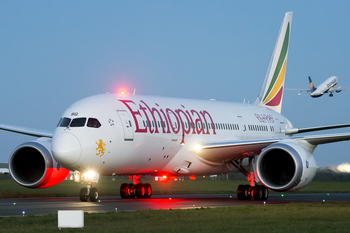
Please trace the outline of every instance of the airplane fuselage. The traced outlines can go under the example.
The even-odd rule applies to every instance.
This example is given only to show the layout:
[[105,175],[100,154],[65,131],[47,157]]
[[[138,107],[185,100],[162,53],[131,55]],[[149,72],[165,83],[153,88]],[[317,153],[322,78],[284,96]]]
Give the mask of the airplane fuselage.
[[334,76],[333,76],[329,78],[317,87],[317,89],[313,92],[311,94],[312,97],[315,98],[319,97],[326,93],[328,93],[331,89],[335,87],[338,81],[338,78]]
[[[56,161],[66,168],[72,170],[87,171],[92,170],[102,175],[159,174],[165,173],[170,174],[185,175],[214,174],[228,172],[229,168],[223,163],[214,163],[207,161],[192,152],[199,141],[223,141],[228,140],[235,141],[264,138],[278,138],[285,137],[284,130],[292,127],[289,121],[278,112],[252,105],[224,102],[141,96],[122,96],[118,94],[104,94],[86,98],[75,103],[66,110],[62,116],[60,124],[56,129],[52,141],[53,154]],[[99,123],[98,127],[93,124],[96,119]],[[65,125],[62,119],[70,123]]]

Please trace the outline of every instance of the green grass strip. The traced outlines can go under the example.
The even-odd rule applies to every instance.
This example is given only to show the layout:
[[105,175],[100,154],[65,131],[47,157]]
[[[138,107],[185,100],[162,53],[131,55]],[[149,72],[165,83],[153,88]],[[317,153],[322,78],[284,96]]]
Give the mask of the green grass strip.
[[311,203],[275,205],[256,206],[251,205],[230,207],[191,209],[185,210],[147,210],[114,212],[95,214],[84,213],[84,229],[66,229],[58,230],[57,221],[57,215],[14,217],[0,219],[1,232],[84,232],[184,232],[255,232],[279,232],[283,233],[294,232],[349,232],[350,226],[350,202],[338,202],[334,203]]

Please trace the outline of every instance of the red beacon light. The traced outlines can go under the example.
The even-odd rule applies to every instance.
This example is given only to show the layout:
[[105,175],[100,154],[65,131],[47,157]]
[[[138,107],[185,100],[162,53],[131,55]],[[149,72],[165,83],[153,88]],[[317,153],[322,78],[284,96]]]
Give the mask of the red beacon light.
[[125,91],[120,91],[121,96],[122,95],[125,95]]

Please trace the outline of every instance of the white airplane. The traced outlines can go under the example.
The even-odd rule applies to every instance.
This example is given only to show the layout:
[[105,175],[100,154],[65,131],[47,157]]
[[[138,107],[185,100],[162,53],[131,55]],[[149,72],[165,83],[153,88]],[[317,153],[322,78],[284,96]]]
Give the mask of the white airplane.
[[338,78],[335,76],[333,76],[329,78],[322,83],[316,88],[314,86],[310,76],[309,75],[309,79],[310,89],[287,89],[290,90],[298,90],[299,92],[299,96],[302,92],[306,92],[311,94],[309,95],[314,98],[320,97],[324,94],[328,92],[330,97],[333,97],[333,92],[339,93],[340,92],[343,90],[348,89],[346,88],[336,87],[336,85],[338,82]]
[[236,168],[245,175],[251,185],[240,185],[237,190],[237,197],[241,200],[251,199],[264,200],[268,199],[268,189],[280,192],[288,192],[297,190],[308,184],[316,174],[316,163],[312,153],[319,144],[350,140],[350,133],[307,136],[292,136],[295,134],[350,126],[350,124],[334,125],[300,129],[296,128],[281,113],[285,74],[292,18],[292,12],[287,12],[284,17],[267,72],[259,95],[254,105],[238,103],[144,96],[113,94],[102,94],[83,99],[71,105],[63,114],[54,132],[47,132],[2,124],[0,129],[38,137],[40,138],[21,144],[14,150],[9,160],[10,173],[16,182],[27,188],[46,188],[57,184],[67,177],[69,171],[74,171],[75,181],[86,183],[87,187],[80,190],[80,200],[96,202],[99,198],[99,192],[95,187],[100,175],[129,175],[133,182],[122,184],[120,188],[121,198],[149,198],[152,194],[152,186],[139,180],[141,175],[162,176],[187,176],[226,173]]

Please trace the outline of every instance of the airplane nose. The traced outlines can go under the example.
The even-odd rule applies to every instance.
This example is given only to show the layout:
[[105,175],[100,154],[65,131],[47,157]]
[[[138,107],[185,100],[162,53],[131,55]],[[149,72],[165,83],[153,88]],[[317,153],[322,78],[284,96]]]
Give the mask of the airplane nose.
[[77,163],[79,160],[81,156],[81,145],[77,137],[70,133],[62,133],[55,137],[54,138],[52,142],[52,151],[54,159],[61,165],[65,167],[70,167]]

